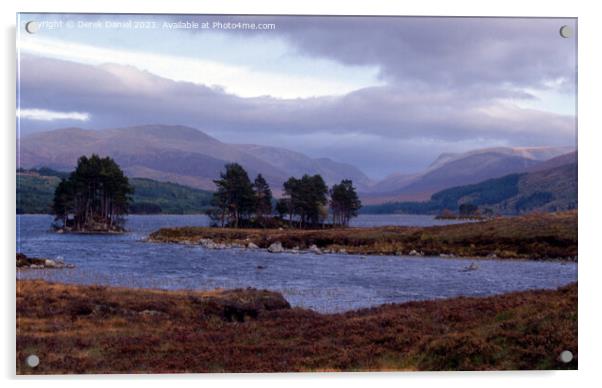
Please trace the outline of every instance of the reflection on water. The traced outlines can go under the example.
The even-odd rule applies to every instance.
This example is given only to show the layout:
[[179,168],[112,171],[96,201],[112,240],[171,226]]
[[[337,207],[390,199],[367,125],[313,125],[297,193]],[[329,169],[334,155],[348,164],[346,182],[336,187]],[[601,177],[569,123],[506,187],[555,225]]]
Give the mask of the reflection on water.
[[[554,288],[577,280],[577,265],[573,263],[485,260],[480,262],[479,270],[467,272],[460,271],[472,262],[468,259],[418,258],[413,257],[294,254],[271,254],[261,250],[208,250],[198,246],[147,243],[142,240],[151,232],[161,227],[195,225],[208,225],[206,216],[129,216],[127,227],[131,232],[121,235],[91,235],[55,234],[48,230],[52,217],[37,215],[17,216],[18,251],[36,257],[60,258],[77,266],[73,270],[31,270],[19,271],[18,276],[24,278],[42,278],[61,282],[172,289],[203,289],[249,287],[269,289],[282,292],[292,305],[306,307],[325,312],[341,311],[380,304],[468,295],[481,296],[517,290],[536,288]],[[356,225],[431,225],[436,222],[429,216],[371,215],[357,217]]]

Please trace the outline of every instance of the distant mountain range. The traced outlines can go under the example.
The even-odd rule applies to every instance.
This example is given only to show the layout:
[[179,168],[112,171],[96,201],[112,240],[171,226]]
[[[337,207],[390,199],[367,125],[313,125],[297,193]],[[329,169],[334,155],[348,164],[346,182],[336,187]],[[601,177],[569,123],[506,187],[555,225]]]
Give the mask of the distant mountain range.
[[513,173],[527,172],[536,169],[541,165],[545,167],[546,160],[574,151],[573,147],[543,147],[521,148],[500,147],[482,149],[459,154],[443,154],[424,171],[418,174],[406,175],[399,174],[390,176],[370,187],[362,196],[366,203],[377,203],[401,201],[421,201],[428,200],[433,193],[451,187],[471,184]]
[[358,187],[364,187],[371,183],[368,177],[355,167],[326,158],[313,159],[297,152],[279,148],[254,145],[241,145],[224,143],[196,129],[180,126],[151,125],[117,129],[95,130],[86,130],[78,128],[66,128],[29,135],[22,138],[20,142],[20,167],[24,168],[47,167],[60,170],[73,170],[79,156],[95,153],[113,157],[129,176],[149,178],[160,181],[168,181],[208,190],[215,190],[213,180],[218,178],[226,163],[237,162],[244,166],[252,180],[260,172],[274,189],[278,190],[287,178],[304,174],[321,174],[329,185],[336,183],[343,179],[352,179]]
[[87,130],[76,128],[60,129],[28,135],[20,139],[19,156],[21,168],[47,167],[65,171],[73,169],[79,156],[95,153],[113,157],[129,176],[176,183],[206,190],[215,190],[213,180],[217,178],[227,162],[237,162],[244,166],[252,179],[261,172],[278,196],[284,181],[291,176],[299,177],[304,174],[321,174],[329,186],[343,179],[352,179],[364,203],[371,204],[398,201],[427,201],[433,193],[451,187],[476,183],[509,174],[534,171],[545,166],[546,161],[573,151],[572,147],[490,148],[455,154],[442,154],[423,172],[407,175],[395,174],[375,183],[355,166],[325,158],[312,158],[298,152],[278,147],[247,144],[230,144],[222,142],[196,129],[182,126],[146,125],[119,129]]
[[577,152],[572,152],[533,166],[529,172],[506,175],[502,177],[490,179],[474,184],[453,187],[434,193],[428,201],[420,202],[400,202],[369,206],[362,210],[366,213],[394,213],[394,212],[423,214],[428,213],[438,213],[445,209],[457,211],[460,205],[469,203],[478,206],[481,211],[487,211],[497,214],[519,214],[534,211],[559,211],[577,208]]

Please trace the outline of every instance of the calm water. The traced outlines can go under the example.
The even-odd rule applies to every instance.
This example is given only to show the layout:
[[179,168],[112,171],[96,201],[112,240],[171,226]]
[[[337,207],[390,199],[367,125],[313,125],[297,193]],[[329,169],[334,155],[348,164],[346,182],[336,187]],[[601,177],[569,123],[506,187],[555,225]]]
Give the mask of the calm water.
[[[161,227],[208,224],[205,216],[130,216],[126,227],[132,232],[122,235],[61,235],[48,231],[52,217],[37,215],[17,216],[18,251],[34,257],[63,258],[65,262],[75,264],[77,268],[68,270],[28,270],[19,272],[18,276],[24,278],[43,278],[62,282],[174,289],[202,289],[246,287],[264,288],[282,292],[292,305],[306,307],[325,312],[334,312],[387,303],[440,298],[462,295],[480,296],[534,288],[554,288],[577,280],[577,265],[572,263],[513,261],[479,261],[480,269],[472,272],[460,272],[473,261],[462,259],[419,258],[412,257],[293,254],[271,254],[264,251],[228,250],[207,250],[198,246],[147,243],[142,241],[149,233]],[[441,224],[428,216],[371,215],[358,217],[354,225],[423,225]]]

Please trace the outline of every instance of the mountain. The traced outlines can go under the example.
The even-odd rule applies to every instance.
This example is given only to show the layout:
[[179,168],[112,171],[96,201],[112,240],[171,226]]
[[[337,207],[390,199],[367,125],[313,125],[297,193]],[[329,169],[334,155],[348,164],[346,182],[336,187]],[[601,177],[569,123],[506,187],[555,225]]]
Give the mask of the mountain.
[[[176,214],[194,214],[203,213],[205,209],[209,207],[212,196],[210,192],[168,182],[160,182],[142,178],[130,178],[130,183],[134,189],[133,202],[129,211],[135,214],[157,213]],[[45,168],[36,170],[22,170],[17,172],[17,214],[44,214],[49,213],[53,199],[55,190],[61,179],[65,177],[65,173]]]
[[242,165],[248,172],[251,180],[260,172],[276,192],[290,176],[299,176],[305,173],[321,173],[328,185],[336,183],[343,179],[351,179],[361,185],[370,184],[369,179],[355,167],[325,159],[312,159],[300,153],[280,148],[250,145],[235,145],[222,142],[197,129],[182,126],[148,125],[126,128],[99,130],[86,130],[78,128],[61,129],[24,136],[20,141],[19,147],[20,167],[31,168],[44,166],[61,170],[71,170],[75,165],[79,156],[95,153],[113,157],[129,176],[146,178],[162,181],[168,181],[207,190],[214,190],[214,181],[227,163],[236,162]]
[[569,164],[578,164],[578,156],[577,151],[573,151],[575,152],[571,152],[558,156],[554,157],[541,163],[537,164],[529,169],[528,171],[531,172],[541,171]]
[[574,150],[570,147],[527,147],[519,148],[501,147],[481,149],[463,153],[447,153],[440,155],[426,170],[412,174],[394,174],[378,182],[373,182],[356,167],[326,158],[312,158],[298,152],[282,148],[249,144],[230,144],[222,142],[197,129],[183,126],[146,125],[126,128],[98,130],[86,130],[79,128],[67,128],[27,135],[21,138],[18,150],[20,167],[32,168],[45,166],[60,170],[68,171],[74,168],[78,157],[94,153],[113,157],[129,177],[147,178],[159,181],[171,182],[206,190],[215,190],[213,180],[218,178],[226,163],[236,162],[244,166],[252,180],[259,172],[265,177],[277,197],[280,193],[283,182],[292,176],[298,177],[304,174],[321,174],[329,186],[347,178],[353,180],[364,204],[406,201],[427,201],[433,193],[451,187],[472,184],[509,174],[533,171],[561,164],[567,160],[551,160]]
[[356,187],[361,188],[365,188],[372,184],[371,180],[361,171],[354,166],[348,164],[336,162],[328,158],[320,158],[314,159],[300,153],[281,148],[267,146],[253,145],[237,145],[238,148],[272,165],[277,166],[286,171],[293,176],[301,176],[304,174],[308,174],[312,175],[319,174],[324,178],[326,182],[339,182],[343,176],[351,179]]
[[574,150],[570,147],[540,147],[520,148],[498,147],[472,151],[460,154],[442,154],[423,172],[411,175],[392,175],[377,183],[362,193],[362,199],[367,203],[379,203],[397,201],[407,201],[426,200],[435,192],[451,187],[476,183],[487,179],[499,177],[509,174],[530,171],[548,159]]
[[445,190],[432,195],[431,201],[440,203],[443,208],[457,209],[460,204],[469,203],[476,205],[483,209],[489,209],[495,213],[508,214],[517,214],[534,211],[559,211],[577,208],[577,164],[571,163],[529,173],[507,175],[501,178],[491,179],[477,184],[458,187]]
[[470,204],[477,205],[481,210],[498,214],[519,214],[534,211],[559,211],[577,208],[577,163],[571,161],[570,157],[564,155],[553,163],[551,158],[549,165],[556,164],[561,160],[570,161],[566,164],[556,165],[549,168],[530,172],[506,175],[502,177],[490,179],[474,184],[459,186],[446,189],[433,194],[428,202],[408,202],[392,203],[367,207],[363,212],[370,213],[401,212],[408,213],[438,213],[445,209],[457,211],[461,204]]

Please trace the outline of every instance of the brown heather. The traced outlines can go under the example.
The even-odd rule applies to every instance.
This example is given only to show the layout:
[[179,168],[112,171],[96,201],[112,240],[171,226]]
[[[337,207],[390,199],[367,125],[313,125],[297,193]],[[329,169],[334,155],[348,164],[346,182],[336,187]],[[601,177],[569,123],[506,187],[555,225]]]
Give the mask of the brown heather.
[[499,258],[530,259],[575,259],[577,255],[577,210],[557,213],[537,213],[516,217],[501,217],[482,222],[430,227],[381,227],[309,230],[287,229],[237,229],[198,227],[166,228],[158,230],[150,235],[149,240],[155,242],[182,243],[197,243],[202,239],[210,239],[218,243],[232,243],[247,244],[251,242],[262,248],[267,248],[271,244],[278,241],[286,248],[291,249],[295,247],[306,249],[313,244],[323,249],[338,250],[344,249],[347,253],[383,255],[408,254],[412,251],[420,252],[427,256],[446,254],[464,257],[486,257],[494,255]]
[[[249,289],[228,291],[196,292],[148,290],[55,284],[42,281],[18,280],[17,287],[17,374],[219,372],[350,371],[411,370],[577,369],[577,358],[567,365],[556,359],[562,350],[570,350],[577,356],[577,283],[556,290],[527,291],[483,298],[462,298],[389,305],[338,314],[321,314],[308,310],[293,308],[277,293]],[[36,369],[29,368],[24,361],[29,354],[39,355],[41,362]]]

